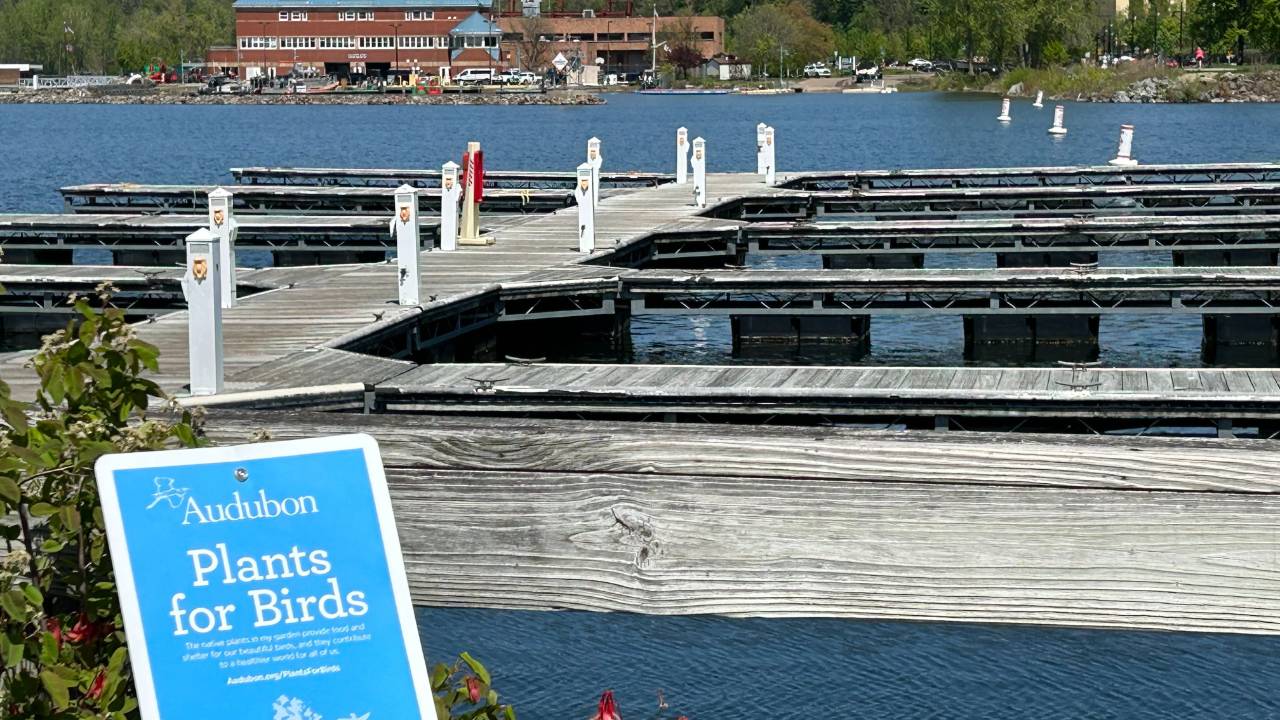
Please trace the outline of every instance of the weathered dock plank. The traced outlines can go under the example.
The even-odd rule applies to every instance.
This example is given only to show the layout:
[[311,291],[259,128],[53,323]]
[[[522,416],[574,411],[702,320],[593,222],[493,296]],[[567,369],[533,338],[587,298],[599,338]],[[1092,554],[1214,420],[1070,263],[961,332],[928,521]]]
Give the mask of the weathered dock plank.
[[599,422],[212,411],[209,432],[218,442],[238,441],[265,427],[278,439],[351,431],[371,432],[381,443],[414,599],[420,604],[681,614],[882,618],[1250,633],[1280,633],[1280,541],[1273,529],[1280,517],[1280,486],[1272,470],[1280,457],[1276,444],[1118,439],[899,436],[834,429],[771,428],[763,437],[757,429],[718,425],[660,426]]

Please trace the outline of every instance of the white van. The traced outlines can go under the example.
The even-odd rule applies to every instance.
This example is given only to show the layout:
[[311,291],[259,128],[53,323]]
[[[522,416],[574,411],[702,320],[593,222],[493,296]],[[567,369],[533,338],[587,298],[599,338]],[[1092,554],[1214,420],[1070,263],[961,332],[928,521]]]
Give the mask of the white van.
[[494,84],[496,79],[495,71],[491,69],[480,69],[472,68],[463,70],[453,77],[453,81],[458,84]]

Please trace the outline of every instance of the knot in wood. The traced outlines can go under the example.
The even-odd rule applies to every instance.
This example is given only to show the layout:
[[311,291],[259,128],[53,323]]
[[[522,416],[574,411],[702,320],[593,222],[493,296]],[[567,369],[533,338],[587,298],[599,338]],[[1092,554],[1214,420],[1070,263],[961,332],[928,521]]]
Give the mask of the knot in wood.
[[624,544],[638,546],[635,561],[636,566],[641,569],[647,568],[652,560],[660,554],[661,546],[655,536],[655,530],[652,518],[646,514],[633,508],[615,507],[611,509],[617,524],[623,528],[624,532],[622,540]]

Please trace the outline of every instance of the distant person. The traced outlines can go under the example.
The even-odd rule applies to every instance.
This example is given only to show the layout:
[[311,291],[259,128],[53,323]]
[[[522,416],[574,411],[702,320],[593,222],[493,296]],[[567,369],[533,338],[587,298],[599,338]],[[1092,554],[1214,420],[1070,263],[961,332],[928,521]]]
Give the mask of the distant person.
[[1203,67],[1205,55],[1204,51],[1202,47],[1197,46],[1195,50],[1195,60],[1198,67],[1202,69]]

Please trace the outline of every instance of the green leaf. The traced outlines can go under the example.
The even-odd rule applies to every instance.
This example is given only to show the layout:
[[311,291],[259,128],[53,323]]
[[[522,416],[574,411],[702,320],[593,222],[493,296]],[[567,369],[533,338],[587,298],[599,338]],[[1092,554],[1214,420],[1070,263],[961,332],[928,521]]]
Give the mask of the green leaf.
[[58,512],[58,508],[48,503],[38,502],[30,506],[29,509],[30,514],[36,517],[45,517],[54,515]]
[[17,590],[10,590],[0,594],[0,607],[12,618],[17,621],[22,622],[26,621],[29,613],[25,597],[21,591]]
[[40,673],[41,681],[53,702],[58,709],[64,709],[68,707],[70,703],[70,699],[68,689],[70,684],[54,672],[50,670],[45,670]]
[[43,596],[38,588],[30,584],[26,584],[22,586],[21,591],[32,607],[43,607]]
[[491,688],[488,692],[486,697],[488,705],[492,706],[496,706],[498,703],[498,694],[493,690]]
[[73,532],[79,531],[81,525],[79,511],[73,506],[63,506],[59,511],[59,517],[62,522],[64,528]]
[[197,443],[193,430],[188,424],[178,424],[173,427],[175,433],[184,446],[191,447],[195,447]]
[[3,418],[20,434],[25,434],[29,426],[27,417],[24,409],[22,405],[18,403],[5,402],[0,405],[3,411]]
[[21,497],[21,491],[18,485],[12,478],[5,476],[0,476],[0,498],[15,506],[19,504]]
[[25,648],[23,643],[10,641],[7,637],[0,636],[0,649],[3,653],[6,668],[13,668],[19,665],[23,661]]
[[53,634],[49,632],[45,632],[40,637],[40,662],[45,665],[50,665],[56,662],[59,656],[59,649],[57,641]]
[[503,708],[505,713],[508,720],[516,720],[516,714],[513,706],[508,705]]
[[444,663],[439,663],[433,668],[431,680],[431,685],[434,690],[438,690],[443,689],[448,679],[450,673],[448,668]]
[[468,652],[462,652],[460,657],[471,669],[486,686],[491,684],[490,676],[486,668],[481,663],[470,656]]

